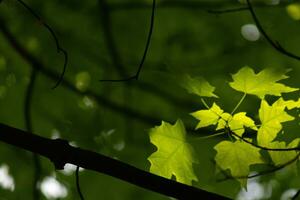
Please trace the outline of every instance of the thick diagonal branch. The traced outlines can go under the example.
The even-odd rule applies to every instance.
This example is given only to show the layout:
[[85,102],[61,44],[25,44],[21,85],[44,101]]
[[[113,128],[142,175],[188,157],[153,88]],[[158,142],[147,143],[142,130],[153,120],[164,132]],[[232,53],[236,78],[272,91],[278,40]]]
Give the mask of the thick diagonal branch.
[[55,165],[56,169],[62,169],[67,162],[86,169],[106,174],[152,191],[156,192],[179,199],[183,199],[187,200],[192,199],[212,199],[216,200],[221,199],[227,199],[227,198],[193,187],[176,182],[150,173],[139,169],[117,160],[105,156],[91,151],[73,147],[69,145],[67,141],[59,139],[53,140],[44,138],[37,135],[14,128],[8,126],[0,123],[0,141],[43,156],[51,160]]

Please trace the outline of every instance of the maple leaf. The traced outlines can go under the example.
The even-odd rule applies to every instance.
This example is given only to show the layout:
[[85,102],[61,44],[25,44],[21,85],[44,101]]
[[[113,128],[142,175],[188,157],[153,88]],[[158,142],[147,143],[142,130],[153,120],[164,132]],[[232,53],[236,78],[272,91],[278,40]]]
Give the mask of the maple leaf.
[[196,129],[203,128],[201,127],[206,127],[212,125],[216,125],[218,122],[221,116],[224,111],[215,103],[213,103],[213,105],[210,109],[197,111],[193,113],[191,113],[191,115],[200,121],[196,127]]
[[175,176],[177,181],[186,184],[191,185],[193,180],[196,181],[198,180],[194,172],[193,167],[193,163],[197,163],[192,146],[187,142],[186,137],[186,131],[182,121],[178,120],[175,125],[164,122],[160,126],[153,128],[150,132],[150,137],[151,143],[157,147],[157,151],[152,154],[148,159],[151,163],[150,172],[154,173],[163,177],[171,179],[173,174]]
[[[277,166],[285,165],[287,163],[293,160],[297,157],[298,154],[297,151],[269,151],[270,156],[274,164]],[[298,139],[293,140],[290,144],[286,145],[286,142],[283,142],[275,141],[269,144],[269,146],[270,148],[279,149],[294,148],[299,146],[300,138],[296,138]],[[290,166],[295,173],[297,173],[298,170],[297,169],[296,162],[295,162],[291,165]]]
[[233,81],[228,84],[234,89],[243,93],[255,95],[262,99],[267,95],[281,96],[282,93],[286,93],[293,92],[299,90],[298,88],[292,88],[285,85],[281,83],[276,82],[287,78],[289,77],[287,76],[282,73],[278,72],[273,69],[267,69],[263,70],[257,74],[256,75],[254,71],[252,68],[248,67],[243,67],[243,68],[239,70],[236,74],[232,75]]
[[[295,151],[269,151],[269,153],[275,165],[281,165],[291,160],[297,156],[297,152]],[[300,140],[300,138],[298,138],[294,140],[288,145],[286,145],[286,142],[281,142],[277,141],[270,143],[269,147],[279,149],[293,148],[298,147]]]
[[291,100],[287,100],[287,101],[282,98],[281,98],[277,101],[277,105],[279,106],[283,106],[287,108],[289,110],[291,110],[295,108],[300,108],[300,97],[297,101]]
[[214,87],[202,77],[192,78],[191,76],[187,75],[184,78],[182,85],[189,93],[199,95],[197,96],[204,97],[213,97],[217,98],[219,97],[215,94],[214,93],[215,87]]
[[291,116],[285,112],[285,106],[281,105],[278,101],[274,102],[271,106],[264,100],[263,101],[262,99],[261,104],[259,111],[259,117],[261,122],[261,126],[258,130],[257,140],[259,145],[268,146],[276,137],[282,128],[282,124],[281,123],[294,120],[294,117]]
[[260,149],[254,147],[242,141],[238,140],[234,142],[228,141],[223,141],[217,144],[214,148],[217,152],[215,159],[216,162],[221,169],[225,170],[230,169],[231,175],[239,181],[244,188],[247,184],[247,178],[244,176],[248,176],[250,171],[249,167],[254,164],[259,164],[264,163],[261,156],[259,152]]
[[241,112],[234,115],[233,116],[228,113],[224,113],[221,115],[221,119],[219,119],[217,128],[215,129],[217,130],[224,129],[227,125],[230,129],[230,130],[237,134],[237,135],[242,136],[242,135],[245,131],[245,128],[243,127],[247,127],[250,128],[254,130],[257,130],[255,123],[250,117],[246,116],[246,112]]

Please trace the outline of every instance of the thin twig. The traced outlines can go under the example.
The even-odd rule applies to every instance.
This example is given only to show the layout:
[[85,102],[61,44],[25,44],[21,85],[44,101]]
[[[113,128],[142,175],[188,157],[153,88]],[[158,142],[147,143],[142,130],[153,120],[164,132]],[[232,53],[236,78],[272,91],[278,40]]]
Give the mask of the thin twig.
[[290,160],[283,164],[276,166],[273,168],[269,170],[262,171],[252,175],[239,176],[233,177],[235,176],[231,176],[225,173],[223,173],[226,177],[223,179],[219,179],[220,182],[225,181],[231,179],[249,179],[266,175],[273,173],[282,169],[292,164],[299,159],[300,154],[298,153],[294,158]]
[[225,14],[238,12],[243,11],[249,10],[249,8],[247,7],[242,7],[238,8],[233,8],[221,10],[217,10],[207,9],[206,11],[211,14],[218,14],[216,15],[221,14]]
[[144,63],[146,59],[150,45],[152,37],[154,26],[155,16],[156,0],[153,0],[152,7],[152,11],[150,23],[150,27],[149,31],[145,48],[141,61],[135,75],[132,76],[124,79],[113,79],[99,80],[102,82],[125,82],[133,80],[138,80],[139,78],[139,76],[144,65]]
[[260,149],[268,151],[299,151],[300,149],[300,147],[288,148],[270,148],[262,146],[259,145],[251,142],[235,133],[231,131],[230,130],[230,134],[231,134],[240,139],[248,144]]
[[68,63],[68,55],[67,51],[63,48],[61,46],[57,36],[56,35],[54,31],[37,13],[28,5],[23,1],[21,0],[15,0],[18,2],[26,9],[30,12],[32,16],[38,20],[48,31],[52,36],[55,42],[55,43],[57,50],[58,53],[62,53],[64,57],[64,60],[63,69],[59,78],[55,85],[51,88],[53,89],[57,88],[62,81],[64,77]]
[[300,56],[294,54],[290,52],[283,48],[279,42],[277,41],[272,40],[268,34],[266,32],[262,26],[256,14],[250,1],[251,0],[246,0],[249,8],[249,10],[255,23],[257,27],[261,33],[273,48],[282,54],[288,57],[298,60],[300,60]]
[[76,174],[75,172],[76,176],[76,185],[77,191],[81,200],[84,200],[83,194],[82,194],[80,186],[79,175],[79,171],[80,167],[78,165],[76,168]]
[[[222,135],[227,134],[228,134],[228,128],[224,130],[224,129],[219,130],[222,132],[219,132],[217,131],[210,135],[204,136],[193,138],[193,140],[197,140],[206,139]],[[230,129],[230,131],[236,131],[245,129],[243,126],[242,128]],[[262,125],[256,125],[254,126],[249,126],[248,128],[260,127]],[[230,137],[230,134],[229,135]]]
[[[24,105],[24,114],[25,124],[27,131],[32,132],[33,132],[32,123],[31,111],[32,107],[32,100],[34,88],[37,76],[37,71],[36,69],[32,69],[29,83],[26,91]],[[33,190],[33,199],[35,200],[39,200],[40,198],[40,193],[37,187],[38,182],[40,178],[41,170],[41,166],[40,162],[39,157],[37,154],[33,154],[33,161],[35,170],[34,171],[33,186],[32,184]]]

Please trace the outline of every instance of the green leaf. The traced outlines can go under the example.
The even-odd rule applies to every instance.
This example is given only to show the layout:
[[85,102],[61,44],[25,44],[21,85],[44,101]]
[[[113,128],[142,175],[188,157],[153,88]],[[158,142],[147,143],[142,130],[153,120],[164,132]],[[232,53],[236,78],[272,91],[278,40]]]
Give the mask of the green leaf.
[[152,154],[148,159],[151,163],[150,172],[154,173],[163,177],[171,179],[173,174],[175,176],[177,181],[186,184],[191,185],[193,180],[198,181],[193,169],[193,163],[197,163],[192,146],[187,142],[186,137],[186,133],[185,128],[182,121],[179,119],[173,127],[170,123],[162,122],[162,125],[154,128],[150,131],[150,137],[151,143],[157,147],[157,151]]
[[288,100],[286,101],[282,98],[281,98],[277,101],[277,105],[280,106],[284,106],[289,110],[291,110],[295,108],[300,108],[300,98],[296,101],[292,100]]
[[257,74],[256,75],[254,71],[252,68],[248,67],[243,67],[243,68],[239,70],[236,74],[232,75],[233,80],[234,81],[229,83],[232,88],[243,93],[255,95],[262,99],[267,95],[281,96],[281,93],[287,93],[295,91],[299,90],[297,89],[299,88],[292,88],[285,85],[281,83],[275,83],[278,81],[288,78],[288,76],[287,76],[282,73],[278,72],[273,69],[267,69],[263,70]]
[[[272,160],[275,165],[280,165],[284,164],[293,159],[297,156],[297,152],[295,151],[269,151],[270,157],[271,155]],[[288,145],[287,146],[285,142],[282,142],[277,141],[270,143],[269,147],[274,148],[282,149],[289,148],[293,148],[298,147],[300,140],[300,138],[298,138],[294,140]]]
[[232,120],[232,115],[228,113],[223,113],[220,117],[217,123],[218,123],[216,130],[219,130],[224,129],[228,126],[228,122]]
[[281,123],[294,120],[294,117],[293,117],[289,115],[285,112],[285,106],[281,105],[281,103],[279,103],[280,99],[278,101],[274,102],[271,106],[264,100],[261,101],[261,105],[259,111],[259,117],[261,122],[261,126],[258,130],[257,140],[259,145],[268,146],[276,137],[282,128],[282,127]]
[[221,119],[218,121],[218,125],[216,130],[224,129],[226,126],[227,125],[230,129],[232,131],[241,137],[244,132],[245,132],[245,128],[243,127],[247,127],[250,128],[254,130],[257,130],[255,123],[250,117],[246,116],[246,112],[241,112],[236,114],[232,117],[233,116],[228,113],[224,113],[221,115]]
[[195,94],[201,97],[213,97],[218,98],[218,96],[213,93],[215,89],[215,87],[214,87],[202,77],[192,78],[191,76],[187,75],[186,75],[183,80],[182,86],[190,93],[193,94]]
[[196,129],[203,128],[201,127],[206,127],[212,125],[216,125],[218,122],[223,112],[223,110],[215,103],[213,103],[213,105],[210,109],[206,110],[202,110],[191,113],[191,115],[200,121],[196,127]]
[[260,149],[254,147],[242,141],[237,140],[236,142],[225,141],[218,143],[214,148],[217,152],[215,159],[218,165],[221,169],[225,170],[229,169],[231,173],[231,175],[239,181],[243,187],[246,187],[247,183],[247,179],[245,178],[241,178],[249,175],[249,167],[254,164],[258,164],[263,163],[262,157],[261,156],[259,152]]

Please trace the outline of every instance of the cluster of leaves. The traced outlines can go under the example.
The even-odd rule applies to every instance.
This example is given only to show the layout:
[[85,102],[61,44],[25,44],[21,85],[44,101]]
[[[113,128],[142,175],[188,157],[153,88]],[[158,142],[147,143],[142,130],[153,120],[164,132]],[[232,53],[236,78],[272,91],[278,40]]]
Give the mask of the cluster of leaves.
[[[215,87],[202,78],[194,78],[186,76],[183,86],[191,93],[201,97],[202,102],[206,108],[190,114],[199,121],[195,129],[211,126],[213,126],[215,130],[213,135],[228,134],[227,138],[217,144],[214,148],[217,152],[215,158],[216,164],[224,171],[229,170],[232,177],[238,180],[244,188],[247,186],[247,178],[250,172],[250,166],[260,164],[269,164],[271,158],[273,166],[284,166],[292,162],[293,166],[299,158],[298,149],[300,138],[297,138],[288,144],[277,139],[278,134],[282,131],[284,122],[292,121],[296,119],[288,112],[294,109],[300,108],[300,97],[298,101],[290,100],[285,100],[281,97],[282,93],[292,93],[300,89],[289,87],[282,83],[278,83],[278,81],[288,78],[284,73],[271,69],[265,69],[256,74],[252,68],[248,67],[244,67],[232,76],[233,81],[229,83],[230,87],[235,90],[243,93],[242,98],[231,112],[226,112],[215,102],[210,106],[205,102],[204,97],[209,98],[220,98],[214,93]],[[197,158],[190,143],[188,143],[186,131],[182,121],[178,120],[175,125],[164,122],[150,131],[150,141],[157,147],[157,151],[148,158],[151,164],[150,171],[161,176],[168,178],[176,177],[177,181],[187,184],[191,184],[198,179],[193,169],[193,164],[197,164]],[[260,107],[258,111],[258,118],[255,122],[245,111],[236,113],[244,99],[250,95],[254,95],[261,100]],[[277,96],[276,100],[271,104],[265,99],[266,95]],[[245,135],[246,129],[252,129],[254,133],[249,139]],[[266,150],[267,154],[261,153]]]

